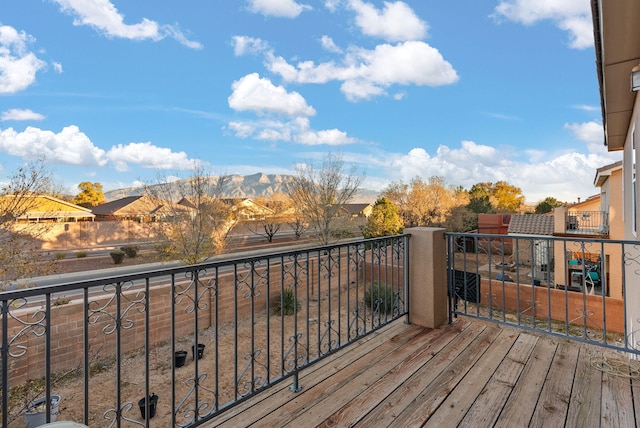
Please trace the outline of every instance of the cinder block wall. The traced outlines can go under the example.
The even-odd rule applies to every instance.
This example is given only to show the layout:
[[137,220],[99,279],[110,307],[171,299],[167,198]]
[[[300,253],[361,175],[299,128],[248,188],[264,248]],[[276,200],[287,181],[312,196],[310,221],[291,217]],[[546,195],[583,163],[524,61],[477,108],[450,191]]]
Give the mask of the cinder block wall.
[[[146,329],[148,319],[150,345],[170,340],[172,336],[172,305],[175,319],[173,326],[176,338],[193,335],[196,327],[196,311],[199,331],[214,326],[216,317],[220,325],[234,320],[236,307],[239,319],[251,315],[252,299],[246,296],[253,294],[247,283],[236,282],[232,273],[220,274],[215,284],[213,273],[210,271],[201,278],[203,284],[208,282],[210,289],[199,284],[197,312],[194,305],[196,293],[195,287],[183,285],[177,287],[175,301],[171,295],[170,284],[149,287],[149,308],[145,307],[144,290],[139,288],[123,291],[119,305],[110,286],[102,296],[93,294],[86,312],[88,323],[89,356],[92,363],[115,355],[117,335],[115,331],[116,322],[120,324],[120,348],[122,354],[144,349]],[[83,299],[77,299],[65,304],[52,306],[48,327],[44,307],[13,309],[8,320],[10,345],[9,370],[10,385],[18,385],[29,379],[36,379],[44,376],[45,360],[45,328],[50,328],[51,354],[51,369],[53,373],[84,367],[85,312]],[[253,309],[256,313],[265,313],[279,295],[282,287],[290,287],[293,282],[292,276],[277,265],[271,267],[262,279],[255,278]],[[309,267],[309,274],[301,276],[298,299],[318,299],[317,293],[327,293],[327,277],[317,264],[313,263]],[[332,292],[339,285],[344,289],[362,271],[354,272],[345,264],[341,265],[339,275],[332,277]],[[270,285],[268,295],[265,281],[268,275]],[[307,297],[307,278],[310,285]]]

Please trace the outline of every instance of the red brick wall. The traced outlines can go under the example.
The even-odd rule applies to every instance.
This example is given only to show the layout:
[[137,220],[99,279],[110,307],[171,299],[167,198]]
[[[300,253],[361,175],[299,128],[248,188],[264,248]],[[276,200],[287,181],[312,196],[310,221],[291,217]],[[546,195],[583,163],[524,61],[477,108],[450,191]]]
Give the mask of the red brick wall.
[[[150,344],[171,340],[171,289],[169,285],[151,287],[149,293],[149,310],[145,311],[143,293],[138,289],[124,292],[121,297],[120,310],[122,326],[120,341],[121,355],[144,348],[145,340],[146,313],[149,318],[149,338]],[[27,323],[38,324],[38,320],[44,319],[44,308],[13,309],[9,322],[9,340],[13,340],[10,353],[19,356],[9,358],[10,384],[15,385],[44,376],[45,354],[45,337],[43,328],[27,327]],[[84,303],[82,299],[51,308],[51,369],[53,373],[83,367],[84,343]],[[92,296],[88,313],[90,322],[88,335],[91,363],[115,355],[116,345],[116,333],[104,334],[105,329],[113,328],[116,304],[113,294],[106,292],[104,296]],[[239,318],[250,315],[251,299],[244,297],[249,291],[247,285],[236,291],[233,274],[219,275],[217,311],[219,323],[233,322],[236,303],[233,297],[237,291],[237,309]],[[176,299],[175,310],[175,337],[191,335],[195,332],[194,293],[193,289]],[[266,285],[263,280],[258,287],[259,295],[254,300],[254,310],[260,314],[267,310],[267,300],[273,303],[281,291],[282,272],[279,264],[269,269],[270,294],[266,296]],[[199,286],[200,303],[198,311],[198,329],[202,330],[215,325],[215,292]],[[323,293],[327,291],[326,278],[318,273],[318,263],[311,263],[309,271],[310,297],[318,293],[319,284]],[[347,273],[352,280],[357,273],[351,272],[345,262],[341,267],[341,287],[347,287]],[[298,294],[299,301],[306,299],[307,276],[303,276]],[[338,283],[338,274],[331,278],[333,291]],[[291,286],[291,277],[287,276],[285,286]],[[202,279],[212,281],[214,277],[210,274]]]
[[[606,311],[606,327],[609,332],[624,333],[624,300],[607,297],[603,301],[602,296],[592,295],[586,295],[576,292],[570,292],[560,289],[548,289],[542,286],[533,287],[533,296],[532,292],[532,286],[507,282],[503,285],[502,281],[483,279],[481,287],[481,304],[488,305],[490,293],[492,296],[493,308],[503,308],[508,311],[522,311],[532,307],[531,301],[536,302],[535,309],[536,318],[546,318],[550,315],[551,319],[563,322],[567,320],[578,326],[583,326],[582,314],[586,312],[587,327],[592,328],[602,329],[604,325],[604,316]],[[530,316],[532,311],[530,309],[523,314]]]

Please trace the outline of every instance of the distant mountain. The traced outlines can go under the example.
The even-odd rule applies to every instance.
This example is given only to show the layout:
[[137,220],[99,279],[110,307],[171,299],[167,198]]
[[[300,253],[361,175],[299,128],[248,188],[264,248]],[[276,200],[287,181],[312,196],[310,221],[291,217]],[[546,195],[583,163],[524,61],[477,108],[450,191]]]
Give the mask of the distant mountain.
[[[280,192],[286,193],[289,183],[293,180],[293,176],[289,175],[281,175],[257,173],[256,174],[244,176],[238,175],[231,175],[229,180],[224,187],[222,197],[229,198],[244,198],[267,197]],[[129,196],[138,196],[144,194],[144,187],[134,187],[130,188],[124,188],[105,192],[105,199],[107,202],[123,198]],[[366,189],[362,189],[352,203],[365,203],[374,202],[378,196],[378,192]],[[218,177],[213,176],[208,178],[214,183],[218,181]]]

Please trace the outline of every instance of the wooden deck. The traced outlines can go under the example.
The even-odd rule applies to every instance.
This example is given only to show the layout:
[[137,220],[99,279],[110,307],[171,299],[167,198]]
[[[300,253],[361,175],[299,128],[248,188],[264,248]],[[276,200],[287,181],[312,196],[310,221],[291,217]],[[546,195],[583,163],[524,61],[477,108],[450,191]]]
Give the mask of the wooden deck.
[[294,393],[289,390],[290,380],[277,385],[207,423],[204,427],[278,427],[287,426],[302,428],[317,426],[398,427],[485,427],[489,426],[508,427],[542,426],[549,427],[635,427],[640,419],[640,381],[593,366],[605,357],[610,361],[624,361],[624,356],[601,348],[563,339],[475,321],[461,319],[452,325],[433,330],[407,325],[399,321],[303,371],[300,377],[301,392]]

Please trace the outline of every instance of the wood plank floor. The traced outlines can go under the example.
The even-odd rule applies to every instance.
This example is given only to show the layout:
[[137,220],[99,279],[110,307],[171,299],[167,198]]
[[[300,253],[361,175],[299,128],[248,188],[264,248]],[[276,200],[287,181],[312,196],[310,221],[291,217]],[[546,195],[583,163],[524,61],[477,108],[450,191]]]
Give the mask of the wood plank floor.
[[408,325],[400,320],[303,371],[300,377],[301,392],[289,391],[290,381],[279,384],[206,423],[204,427],[348,427],[420,427],[538,427],[635,427],[640,419],[640,382],[622,374],[598,368],[596,363],[626,361],[623,355],[601,348],[563,339],[476,321],[460,319],[453,324],[434,330]]

